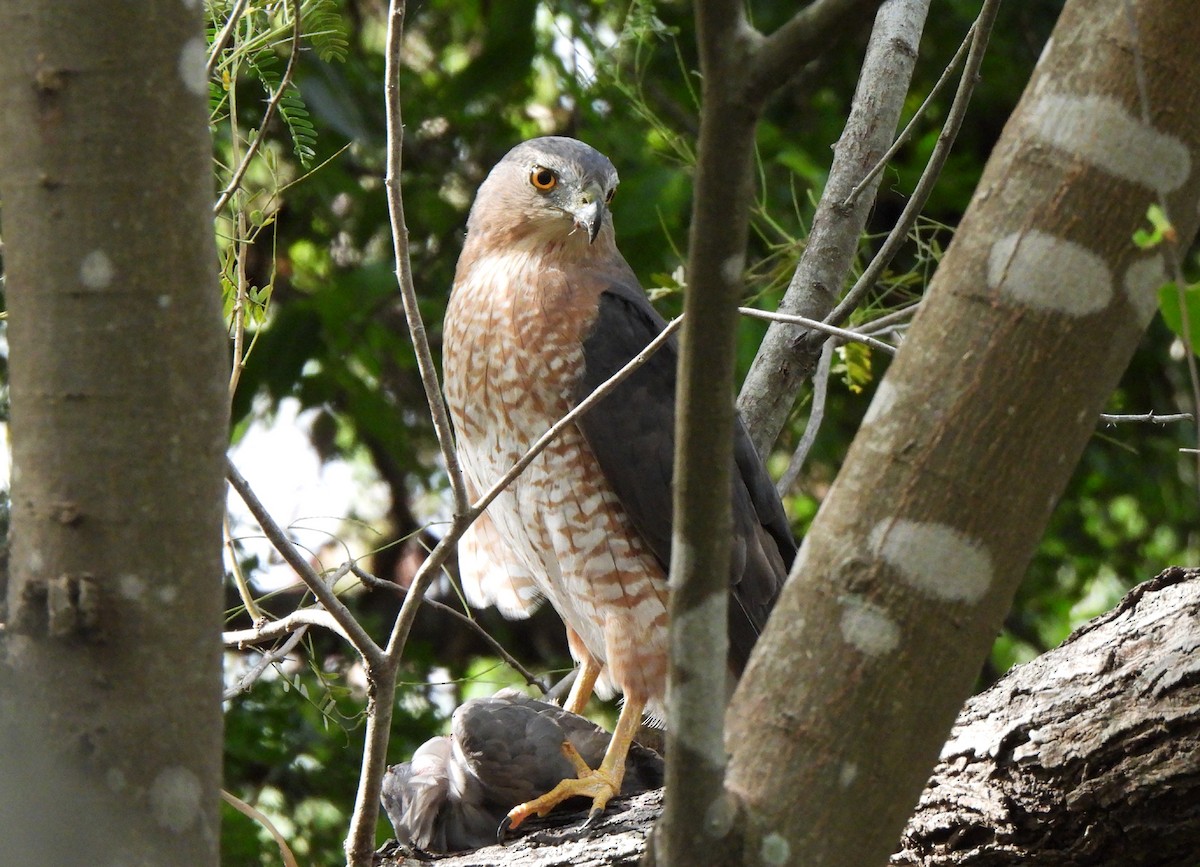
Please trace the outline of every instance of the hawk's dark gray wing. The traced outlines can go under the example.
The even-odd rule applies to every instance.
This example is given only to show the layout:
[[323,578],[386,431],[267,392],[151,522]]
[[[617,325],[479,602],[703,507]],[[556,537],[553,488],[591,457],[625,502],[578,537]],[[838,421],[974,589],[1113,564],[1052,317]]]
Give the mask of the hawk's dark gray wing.
[[[672,490],[677,342],[673,338],[577,423],[602,470],[633,523],[665,569],[669,567],[672,529]],[[783,507],[740,419],[735,428],[733,488],[733,550],[731,560],[730,663],[740,673],[776,599],[797,550]],[[626,364],[666,327],[636,282],[616,282],[601,294],[596,320],[583,345],[585,370],[575,396],[579,401]]]

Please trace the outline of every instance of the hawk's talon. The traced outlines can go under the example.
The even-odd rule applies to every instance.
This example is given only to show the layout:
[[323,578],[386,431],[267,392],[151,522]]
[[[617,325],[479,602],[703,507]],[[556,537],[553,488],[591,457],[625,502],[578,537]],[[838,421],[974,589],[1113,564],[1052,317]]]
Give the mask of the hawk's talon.
[[506,815],[499,824],[496,831],[496,838],[498,845],[505,846],[508,841],[506,837],[507,833],[513,828],[510,817]]
[[561,745],[560,749],[564,756],[572,765],[575,769],[577,778],[581,779],[594,772],[590,766],[578,751],[572,742],[568,740],[564,740]]
[[577,778],[563,780],[547,793],[531,801],[518,805],[510,810],[500,828],[505,830],[514,829],[532,815],[544,816],[561,803],[575,797],[590,797],[592,801],[589,819],[602,813],[609,800],[620,792],[620,782],[603,768],[595,770],[588,769]]

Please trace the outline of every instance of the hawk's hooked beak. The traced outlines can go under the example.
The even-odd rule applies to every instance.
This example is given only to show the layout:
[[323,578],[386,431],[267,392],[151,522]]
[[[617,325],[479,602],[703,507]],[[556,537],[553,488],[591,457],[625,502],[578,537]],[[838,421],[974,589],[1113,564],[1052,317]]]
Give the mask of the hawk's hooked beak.
[[585,229],[590,243],[594,243],[603,225],[606,208],[603,191],[597,184],[588,187],[580,197],[579,204],[572,212],[575,227]]

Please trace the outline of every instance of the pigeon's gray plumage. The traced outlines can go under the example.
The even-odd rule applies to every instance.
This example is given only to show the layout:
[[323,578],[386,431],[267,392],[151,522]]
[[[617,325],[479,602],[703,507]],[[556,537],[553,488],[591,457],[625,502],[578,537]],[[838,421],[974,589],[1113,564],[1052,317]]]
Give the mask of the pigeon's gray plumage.
[[[533,699],[512,690],[503,690],[494,697],[468,700],[452,716],[452,734],[429,740],[416,751],[411,761],[390,767],[385,775],[381,799],[399,842],[411,850],[433,854],[474,849],[495,842],[498,826],[512,807],[538,796],[563,779],[574,776],[576,770],[562,752],[562,743],[568,740],[591,766],[601,761],[611,736],[600,727],[555,705]],[[662,786],[663,760],[654,752],[635,743],[628,754],[622,794],[627,795]]]

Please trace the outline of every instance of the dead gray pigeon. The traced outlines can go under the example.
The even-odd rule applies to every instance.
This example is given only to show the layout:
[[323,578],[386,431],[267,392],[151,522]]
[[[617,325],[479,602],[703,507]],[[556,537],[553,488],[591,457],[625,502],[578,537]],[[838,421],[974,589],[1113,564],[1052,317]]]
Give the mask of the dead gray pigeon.
[[[432,854],[476,849],[496,842],[498,826],[512,807],[543,794],[559,781],[575,775],[575,768],[562,752],[563,741],[569,741],[592,768],[602,760],[611,734],[582,717],[556,706],[506,689],[489,698],[471,699],[453,712],[452,734],[429,740],[414,753],[412,761],[390,767],[384,777],[381,799],[399,842],[410,850]],[[630,795],[662,786],[664,766],[660,755],[635,743],[627,758],[622,795]]]

